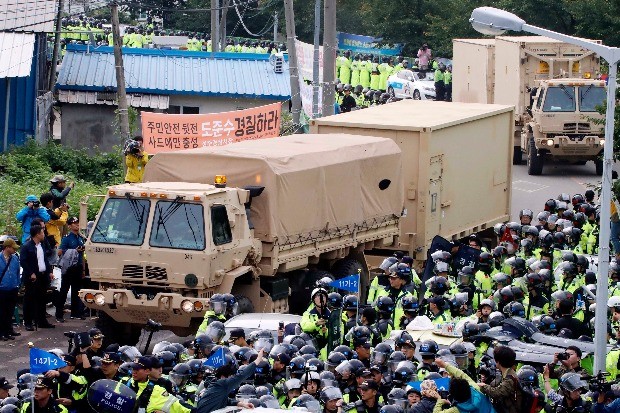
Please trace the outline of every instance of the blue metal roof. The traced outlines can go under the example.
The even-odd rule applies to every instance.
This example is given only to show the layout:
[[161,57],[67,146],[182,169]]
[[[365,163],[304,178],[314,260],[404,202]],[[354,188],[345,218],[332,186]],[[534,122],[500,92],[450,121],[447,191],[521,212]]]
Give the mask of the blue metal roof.
[[[192,95],[259,98],[274,100],[288,100],[290,96],[290,85],[288,65],[286,60],[283,66],[283,73],[276,74],[267,54],[258,54],[193,52],[174,50],[122,48],[127,93],[152,93],[168,95]],[[63,60],[56,87],[65,90],[112,91],[116,89],[116,81],[113,48],[108,46],[95,48],[87,46],[69,44]]]

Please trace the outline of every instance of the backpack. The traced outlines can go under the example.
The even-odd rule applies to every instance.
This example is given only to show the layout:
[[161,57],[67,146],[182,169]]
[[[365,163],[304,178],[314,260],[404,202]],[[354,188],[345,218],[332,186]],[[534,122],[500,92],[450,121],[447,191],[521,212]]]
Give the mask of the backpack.
[[[519,411],[525,413],[538,413],[545,407],[546,399],[544,392],[539,388],[531,386],[523,386],[515,376],[510,376],[514,383],[515,383],[516,391],[521,393],[521,406]],[[515,393],[515,400],[517,398]]]

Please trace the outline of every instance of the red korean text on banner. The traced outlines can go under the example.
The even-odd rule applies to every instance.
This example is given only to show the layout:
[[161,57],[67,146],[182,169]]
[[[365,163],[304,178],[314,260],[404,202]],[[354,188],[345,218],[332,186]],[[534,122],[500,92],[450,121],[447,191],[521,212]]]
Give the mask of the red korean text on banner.
[[160,152],[166,152],[210,146],[221,146],[240,141],[270,138],[279,136],[281,117],[281,103],[275,103],[269,105],[237,111],[217,113],[190,115],[166,114],[147,112],[141,112],[142,126],[142,132],[145,150],[150,155]]

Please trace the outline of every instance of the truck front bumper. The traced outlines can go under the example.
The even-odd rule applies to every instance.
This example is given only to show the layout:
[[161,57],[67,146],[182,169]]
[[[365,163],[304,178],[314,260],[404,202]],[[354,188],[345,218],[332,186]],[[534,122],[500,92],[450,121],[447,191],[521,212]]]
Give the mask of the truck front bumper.
[[123,289],[93,290],[87,288],[79,291],[80,298],[88,308],[102,311],[119,323],[145,324],[150,318],[169,327],[188,327],[193,319],[203,318],[208,304],[208,298],[201,298],[185,297],[176,293],[161,292],[154,296],[136,295],[131,290]]
[[543,151],[553,156],[564,157],[568,157],[577,156],[583,158],[593,158],[599,155],[604,146],[604,138],[596,135],[554,135],[536,139],[536,145],[539,151]]

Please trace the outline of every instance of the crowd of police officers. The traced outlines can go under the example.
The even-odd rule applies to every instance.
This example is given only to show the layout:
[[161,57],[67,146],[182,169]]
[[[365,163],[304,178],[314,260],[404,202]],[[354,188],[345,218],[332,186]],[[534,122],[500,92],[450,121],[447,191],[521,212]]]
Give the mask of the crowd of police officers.
[[[549,199],[540,213],[522,209],[519,221],[495,225],[498,246],[489,250],[477,236],[468,237],[468,247],[480,250],[478,262],[464,263],[453,260],[461,244],[452,244],[450,250],[435,250],[430,255],[431,276],[421,278],[413,268],[414,259],[401,253],[385,259],[370,285],[366,302],[362,304],[356,294],[341,294],[330,286],[331,277],[320,278],[310,295],[311,301],[299,324],[281,325],[276,339],[271,331],[234,329],[226,336],[224,322],[238,313],[238,302],[232,294],[215,294],[194,339],[182,344],[159,341],[146,356],[135,347],[108,343],[99,329],[90,329],[88,344],[66,352],[59,349],[52,350],[68,364],[41,376],[19,371],[15,398],[4,392],[0,413],[33,410],[37,412],[93,412],[85,396],[90,385],[100,379],[115,380],[137,393],[136,412],[208,412],[230,405],[287,409],[303,407],[314,412],[403,413],[437,413],[452,403],[451,412],[508,412],[545,410],[549,412],[615,412],[617,392],[599,382],[589,389],[588,378],[593,374],[591,357],[574,344],[555,355],[553,364],[516,362],[515,352],[484,335],[494,327],[502,326],[509,319],[529,319],[543,334],[591,343],[597,275],[590,270],[589,255],[598,253],[599,213],[592,190],[583,195],[560,194],[557,199]],[[612,260],[609,275],[610,286],[608,336],[611,345],[620,338],[620,266]],[[450,326],[462,331],[462,339],[441,350],[436,341],[428,339],[416,344],[411,332],[420,321],[432,322],[439,332]],[[620,348],[614,346],[607,356],[607,384],[616,380],[620,367]],[[450,377],[451,391],[437,385],[439,378]],[[217,363],[207,362],[217,353],[225,356]]]

